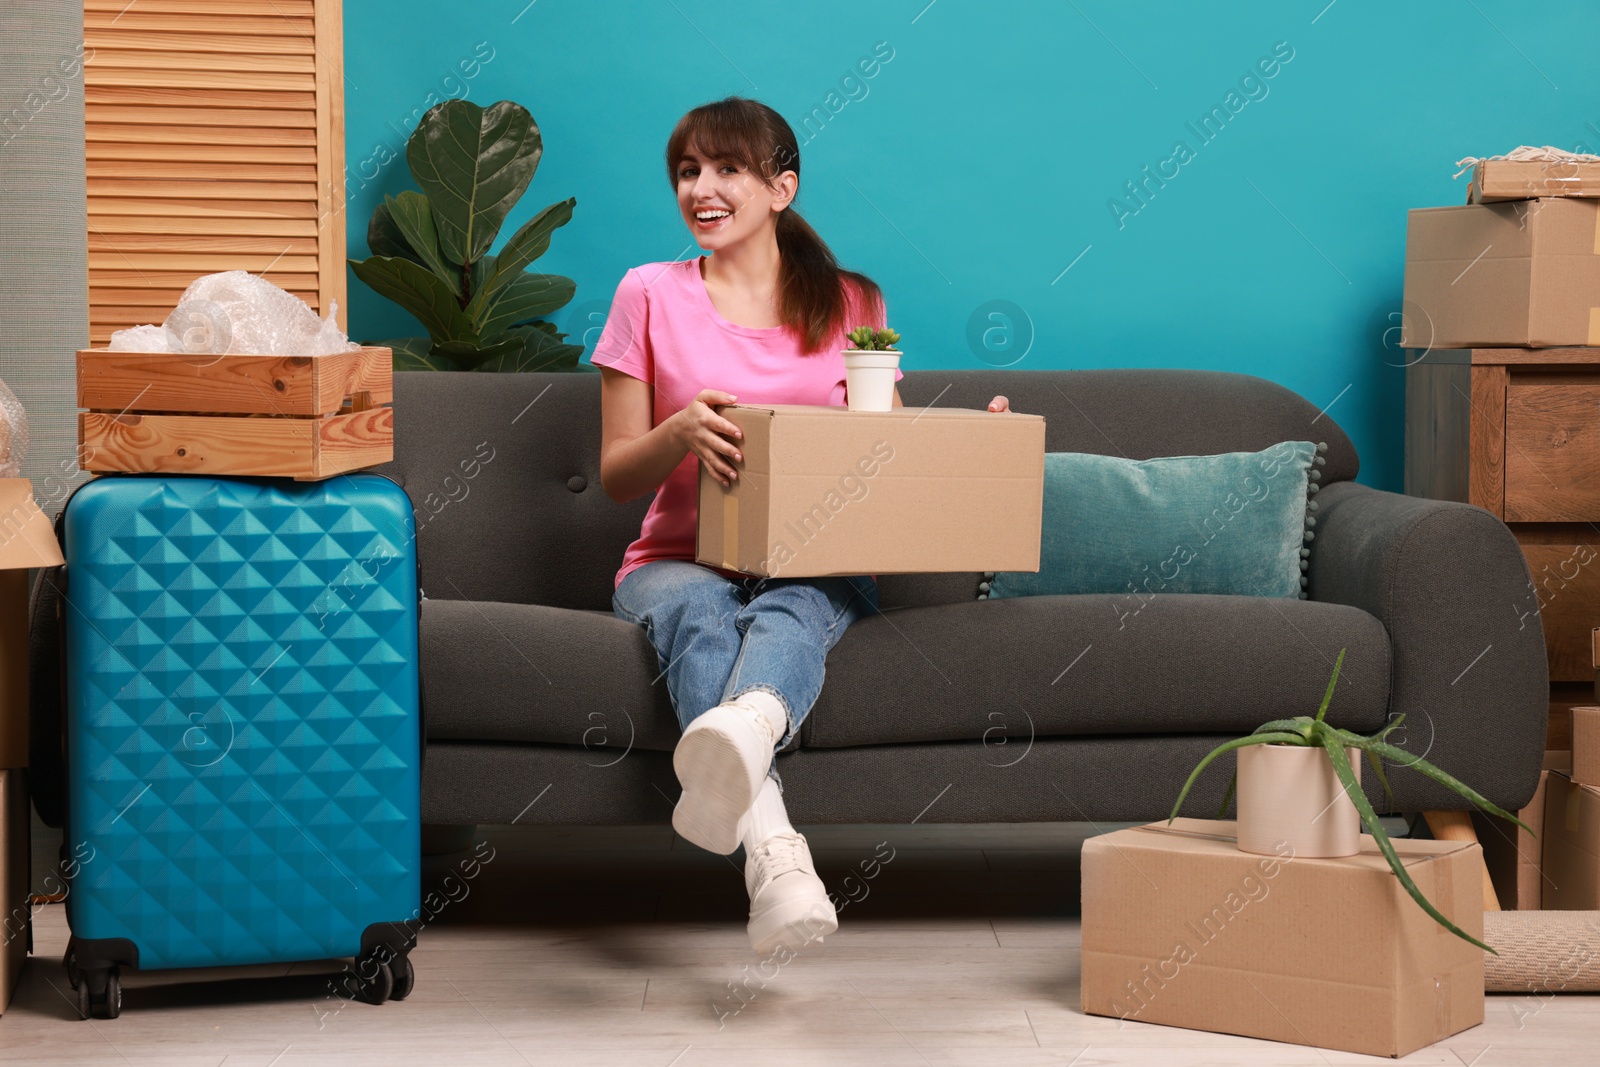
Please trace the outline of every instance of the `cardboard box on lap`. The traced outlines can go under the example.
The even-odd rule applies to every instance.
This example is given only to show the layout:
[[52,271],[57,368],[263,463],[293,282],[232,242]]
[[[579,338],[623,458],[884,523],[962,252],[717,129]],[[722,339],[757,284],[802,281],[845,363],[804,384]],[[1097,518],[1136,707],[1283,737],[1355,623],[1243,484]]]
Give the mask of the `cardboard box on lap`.
[[697,562],[767,577],[806,577],[895,573],[1038,570],[1042,514],[1045,424],[1042,416],[963,409],[900,408],[890,412],[853,412],[841,407],[802,405],[729,405],[719,412],[743,431],[737,480],[727,489],[702,465],[699,476]]
[[[1333,859],[1298,858],[1287,848],[1273,857],[1238,851],[1232,821],[1181,819],[1108,833],[1085,842],[1082,858],[1082,1009],[1087,1013],[1374,1055],[1401,1056],[1480,1023],[1484,1017],[1483,951],[1442,928],[1409,898],[1367,835],[1357,856]],[[1483,938],[1481,850],[1471,842],[1395,840],[1394,845],[1422,893],[1465,932]]]
[[1563,197],[1411,210],[1408,214],[1402,347],[1432,349],[1508,346],[1600,346],[1600,200]]

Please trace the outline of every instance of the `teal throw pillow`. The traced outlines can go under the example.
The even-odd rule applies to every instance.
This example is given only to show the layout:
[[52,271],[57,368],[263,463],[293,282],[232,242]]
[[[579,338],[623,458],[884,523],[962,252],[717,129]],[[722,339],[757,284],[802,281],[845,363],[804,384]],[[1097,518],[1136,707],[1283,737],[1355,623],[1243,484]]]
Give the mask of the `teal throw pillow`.
[[1139,597],[1140,604],[1160,592],[1305,597],[1306,571],[1316,503],[1309,498],[1318,488],[1326,443],[1283,442],[1260,452],[1157,458],[1141,461],[1083,453],[1050,453],[1045,456],[1040,571],[993,573],[980,587],[980,599],[1059,594],[1108,593]]

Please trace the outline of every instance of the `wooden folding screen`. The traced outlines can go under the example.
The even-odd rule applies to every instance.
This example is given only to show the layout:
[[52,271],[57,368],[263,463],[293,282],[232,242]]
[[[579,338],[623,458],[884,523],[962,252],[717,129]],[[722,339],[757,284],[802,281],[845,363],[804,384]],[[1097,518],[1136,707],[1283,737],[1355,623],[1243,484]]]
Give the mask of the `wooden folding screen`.
[[262,275],[323,313],[334,299],[344,322],[345,282],[342,13],[340,0],[85,0],[85,82],[90,344],[105,345],[113,329],[163,321],[188,283],[200,275],[238,268]]

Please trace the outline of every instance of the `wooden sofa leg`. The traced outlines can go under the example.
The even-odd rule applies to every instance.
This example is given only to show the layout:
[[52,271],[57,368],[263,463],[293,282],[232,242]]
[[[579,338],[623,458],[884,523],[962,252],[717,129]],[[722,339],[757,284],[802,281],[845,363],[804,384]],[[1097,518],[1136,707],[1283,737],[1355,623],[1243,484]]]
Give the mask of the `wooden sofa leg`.
[[[1428,826],[1435,839],[1477,842],[1478,838],[1469,813],[1458,811],[1428,811],[1423,813]],[[1498,899],[1486,866],[1482,870],[1484,911],[1500,911]]]

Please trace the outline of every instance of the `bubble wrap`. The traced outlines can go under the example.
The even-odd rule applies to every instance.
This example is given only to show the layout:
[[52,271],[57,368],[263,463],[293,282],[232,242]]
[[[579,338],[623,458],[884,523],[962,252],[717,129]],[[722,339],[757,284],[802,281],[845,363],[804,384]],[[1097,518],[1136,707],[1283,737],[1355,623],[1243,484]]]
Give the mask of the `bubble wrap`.
[[4,381],[0,379],[0,477],[15,478],[20,476],[20,470],[28,449],[29,435],[26,413],[21,403]]
[[162,326],[143,326],[113,333],[110,348],[122,351],[162,351],[203,354],[327,355],[356,348],[335,323],[336,304],[330,301],[329,315],[324,321],[303,301],[268,281],[244,271],[231,271],[199,277],[190,285]]
[[150,352],[169,352],[166,330],[163,326],[149,325],[142,325],[127,329],[114,331],[110,338],[109,349],[117,351]]

